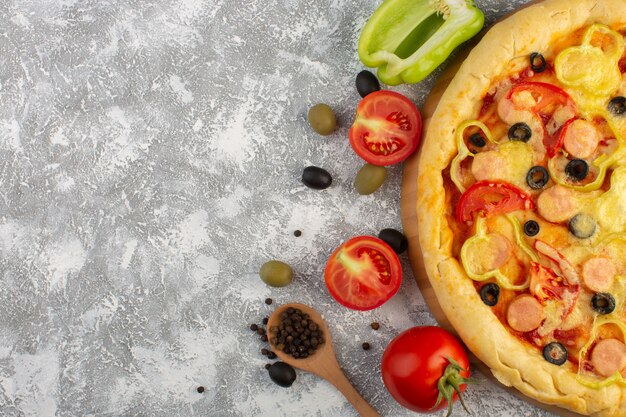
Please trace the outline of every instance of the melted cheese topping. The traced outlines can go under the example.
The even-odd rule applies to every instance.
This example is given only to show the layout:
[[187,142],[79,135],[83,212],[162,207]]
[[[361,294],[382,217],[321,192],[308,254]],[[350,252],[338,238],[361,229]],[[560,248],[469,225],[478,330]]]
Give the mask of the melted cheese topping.
[[[622,36],[604,25],[597,24],[591,26],[586,32],[582,44],[565,49],[557,57],[555,61],[555,70],[558,78],[563,84],[583,91],[588,98],[606,96],[616,91],[621,81],[621,73],[619,67],[619,61],[624,49],[624,41]],[[602,45],[594,45],[593,39],[598,33],[613,44],[607,48]]]
[[626,232],[626,166],[621,166],[614,171],[611,177],[611,189],[607,192],[593,204],[593,212],[600,225],[604,228],[603,232],[607,234],[614,233]]
[[[503,293],[501,299],[510,301],[521,294],[528,294],[528,280],[522,285],[514,285],[513,275],[520,271],[528,274],[530,262],[538,262],[562,278],[570,273],[581,274],[586,260],[599,257],[609,259],[615,267],[614,278],[607,279],[606,290],[615,298],[617,305],[615,312],[600,320],[592,308],[593,291],[581,282],[565,282],[568,289],[558,296],[542,301],[545,319],[537,330],[524,340],[537,346],[556,340],[566,345],[571,355],[578,355],[581,361],[585,360],[602,324],[615,323],[618,329],[625,330],[626,282],[626,116],[610,114],[608,102],[617,95],[626,95],[626,76],[621,73],[619,62],[626,46],[622,35],[603,25],[592,25],[586,31],[579,45],[566,44],[544,56],[556,56],[553,72],[532,75],[523,81],[548,83],[563,89],[575,103],[575,115],[571,105],[558,104],[540,114],[542,98],[528,91],[519,91],[509,98],[506,93],[519,81],[515,78],[500,81],[489,89],[489,95],[497,100],[473,122],[485,132],[506,132],[513,124],[523,122],[531,128],[533,134],[528,142],[511,141],[506,137],[494,142],[489,133],[490,146],[473,155],[470,169],[455,171],[455,183],[460,192],[465,192],[465,186],[481,180],[508,182],[523,190],[535,201],[537,208],[534,212],[520,211],[510,215],[510,222],[503,216],[475,221],[474,232],[463,244],[461,256],[465,270],[473,280],[498,282]],[[588,182],[574,180],[566,175],[565,165],[574,158],[585,158],[590,168]],[[551,179],[541,190],[531,189],[526,178],[529,170],[536,165],[548,168]],[[541,234],[531,237],[522,234],[521,224],[529,220],[538,221]],[[565,141],[565,148],[556,151],[563,164],[553,163],[557,159],[547,155],[547,143],[553,144],[560,140]],[[558,255],[550,256],[530,247],[540,239],[556,250]],[[580,382],[600,386],[623,380],[616,377]],[[573,234],[571,220],[578,214],[587,215],[578,218],[577,233]],[[464,143],[458,148],[462,158],[471,156]],[[506,319],[499,313],[500,322],[507,326]],[[502,311],[507,306],[495,306],[494,311]],[[573,126],[568,133],[565,127],[568,122]],[[456,164],[460,165],[461,157],[456,157]]]
[[528,144],[520,142],[506,142],[494,150],[480,153],[474,156],[474,161],[472,165],[472,173],[477,181],[485,180],[496,181],[500,180],[509,182],[519,187],[524,187],[526,184],[526,176],[529,170],[533,165],[533,153],[531,148]]

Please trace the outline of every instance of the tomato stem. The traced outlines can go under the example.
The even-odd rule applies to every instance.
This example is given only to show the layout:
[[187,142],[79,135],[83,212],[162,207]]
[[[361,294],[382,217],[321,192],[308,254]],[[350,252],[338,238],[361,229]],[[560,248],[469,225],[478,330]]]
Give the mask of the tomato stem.
[[452,412],[453,402],[453,395],[455,391],[462,406],[468,414],[471,414],[465,404],[462,397],[460,386],[474,381],[469,378],[467,378],[460,375],[460,372],[465,371],[455,360],[449,357],[445,357],[449,362],[445,369],[443,376],[438,381],[438,386],[439,394],[436,402],[432,409],[436,408],[444,398],[447,402],[448,406],[448,411],[446,417],[450,416]]

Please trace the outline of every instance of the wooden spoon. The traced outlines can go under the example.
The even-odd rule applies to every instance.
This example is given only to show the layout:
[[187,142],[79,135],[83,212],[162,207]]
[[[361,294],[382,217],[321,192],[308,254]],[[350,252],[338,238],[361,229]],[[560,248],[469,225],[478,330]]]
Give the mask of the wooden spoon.
[[361,416],[368,417],[379,417],[379,415],[371,406],[356,390],[346,377],[339,365],[333,348],[329,330],[326,324],[319,313],[309,306],[297,303],[290,303],[278,307],[272,314],[269,319],[267,326],[267,336],[270,341],[275,336],[271,334],[270,329],[274,326],[279,326],[280,322],[280,314],[286,311],[290,307],[301,310],[303,313],[308,314],[313,321],[319,326],[323,333],[325,342],[309,357],[302,359],[297,359],[275,348],[273,349],[277,356],[284,362],[292,366],[315,374],[323,378],[335,386],[346,398],[353,406]]

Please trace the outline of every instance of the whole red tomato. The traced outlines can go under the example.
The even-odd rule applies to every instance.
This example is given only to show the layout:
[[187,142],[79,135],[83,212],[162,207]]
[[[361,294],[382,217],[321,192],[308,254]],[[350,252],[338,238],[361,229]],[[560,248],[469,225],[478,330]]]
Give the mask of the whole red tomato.
[[452,335],[442,328],[431,326],[409,328],[392,340],[385,350],[382,360],[382,375],[385,386],[395,400],[405,407],[414,411],[423,412],[433,411],[448,407],[448,416],[451,412],[453,403],[465,389],[470,376],[468,357],[461,343]]

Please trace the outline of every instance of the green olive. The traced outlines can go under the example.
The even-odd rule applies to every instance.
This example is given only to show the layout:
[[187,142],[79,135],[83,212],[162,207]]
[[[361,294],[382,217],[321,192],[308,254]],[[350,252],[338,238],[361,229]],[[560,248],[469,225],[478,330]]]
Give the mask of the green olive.
[[386,168],[383,166],[378,166],[370,164],[365,164],[358,172],[354,182],[354,186],[358,193],[362,195],[367,195],[371,194],[381,187],[386,178],[387,172]]
[[288,285],[291,283],[293,276],[292,268],[287,264],[281,261],[271,260],[262,265],[259,274],[263,282],[272,287],[283,287]]
[[335,130],[336,124],[336,117],[331,107],[325,104],[317,104],[310,109],[308,113],[308,120],[313,130],[321,135],[330,135]]

